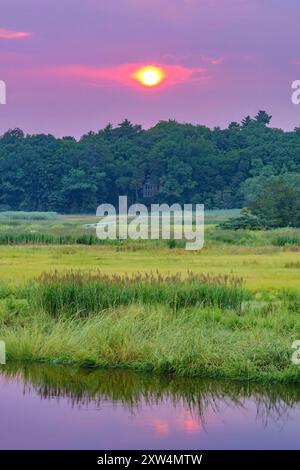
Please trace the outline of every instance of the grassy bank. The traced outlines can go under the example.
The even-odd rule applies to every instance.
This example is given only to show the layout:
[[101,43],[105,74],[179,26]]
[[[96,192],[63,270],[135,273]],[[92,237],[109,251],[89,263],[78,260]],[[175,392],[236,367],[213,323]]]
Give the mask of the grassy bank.
[[82,319],[53,318],[41,312],[29,313],[15,316],[8,312],[1,320],[1,338],[6,342],[8,361],[43,361],[53,363],[68,363],[89,366],[120,367],[186,376],[222,377],[246,380],[300,382],[299,366],[291,364],[292,342],[299,337],[300,330],[299,315],[283,312],[261,316],[249,312],[240,317],[234,312],[210,309],[189,308],[176,314],[168,307],[132,305],[128,307],[121,307]]
[[[90,278],[87,288],[85,275],[79,279],[77,274],[61,276],[56,274],[45,276],[34,285],[25,286],[17,291],[2,290],[0,321],[0,338],[6,342],[8,361],[42,361],[52,363],[65,363],[89,366],[117,367],[190,377],[223,377],[241,380],[291,382],[300,382],[300,368],[291,362],[293,340],[300,338],[299,293],[281,293],[276,301],[259,302],[248,299],[248,294],[239,283],[230,279],[202,279],[195,277],[190,290],[185,290],[187,285],[184,281],[179,295],[183,302],[175,304],[176,278],[172,283],[166,278],[160,280],[160,289],[157,291],[157,279],[118,279]],[[218,302],[219,294],[212,294],[209,286],[219,287],[223,298],[227,298],[227,303]],[[240,305],[242,298],[247,299],[241,310]],[[139,295],[132,295],[132,286]],[[238,292],[239,303],[234,304]],[[96,283],[103,287],[97,291]],[[107,304],[107,297],[113,302]]]

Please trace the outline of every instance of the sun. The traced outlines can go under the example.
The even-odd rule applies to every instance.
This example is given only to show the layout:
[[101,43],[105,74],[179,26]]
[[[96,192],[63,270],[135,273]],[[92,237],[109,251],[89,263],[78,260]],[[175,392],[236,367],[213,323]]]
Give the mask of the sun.
[[153,66],[145,66],[138,70],[135,75],[136,79],[143,85],[150,87],[153,87],[159,84],[164,78],[164,72],[160,68]]

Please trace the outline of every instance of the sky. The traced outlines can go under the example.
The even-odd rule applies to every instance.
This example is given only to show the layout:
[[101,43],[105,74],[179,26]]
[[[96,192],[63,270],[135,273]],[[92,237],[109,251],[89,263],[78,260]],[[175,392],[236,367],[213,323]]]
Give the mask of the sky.
[[[126,118],[146,128],[150,127],[160,120],[173,119],[183,122],[225,127],[232,121],[239,121],[247,115],[254,115],[261,108],[273,115],[272,126],[288,129],[300,126],[300,107],[291,103],[291,83],[300,78],[300,0],[53,0],[1,0],[0,15],[0,80],[5,81],[7,89],[7,105],[0,105],[0,134],[11,128],[20,127],[27,133],[50,133],[57,136],[70,135],[78,137],[90,130],[97,131],[108,123],[116,125]],[[145,87],[131,77],[140,67],[154,65],[164,70],[165,78],[157,87]]]

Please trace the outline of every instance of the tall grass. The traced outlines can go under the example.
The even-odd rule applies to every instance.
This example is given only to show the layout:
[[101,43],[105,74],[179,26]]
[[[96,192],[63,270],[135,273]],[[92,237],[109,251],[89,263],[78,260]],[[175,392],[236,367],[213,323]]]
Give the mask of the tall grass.
[[62,216],[56,212],[40,212],[36,211],[36,212],[14,211],[0,211],[0,221],[23,220],[45,220],[43,221],[59,219]]
[[231,308],[240,310],[243,301],[248,298],[250,294],[243,287],[241,278],[230,276],[195,274],[188,272],[184,279],[181,274],[169,275],[163,275],[158,272],[149,274],[119,275],[108,276],[99,272],[95,274],[86,274],[76,271],[63,274],[56,272],[43,274],[38,280],[32,291],[31,301],[46,312],[54,316],[58,316],[62,313],[72,316],[79,314],[83,315],[122,305],[127,305],[135,303],[144,304],[161,304],[170,306],[175,310],[182,307],[187,307],[198,305],[222,308]]
[[266,240],[264,238],[264,233],[260,233],[247,230],[224,230],[220,228],[214,228],[206,231],[205,238],[206,242],[212,242],[215,244],[224,244],[235,245],[252,246],[266,244]]
[[107,239],[103,240],[98,238],[94,233],[85,233],[57,234],[27,232],[0,232],[0,245],[103,245],[116,246],[118,250],[132,250],[141,249],[148,247],[156,246],[174,248],[184,248],[186,244],[184,240],[133,240]]
[[91,234],[73,235],[65,234],[67,235],[58,235],[35,233],[21,233],[16,232],[12,233],[0,233],[0,245],[23,245],[27,244],[42,245],[70,245],[74,244],[91,245],[102,244],[105,242],[97,238],[96,235]]
[[[52,225],[46,226],[42,224],[38,227],[38,231],[34,230],[36,226],[32,226],[33,230],[30,231],[30,226],[24,224],[20,227],[21,221],[11,221],[6,225],[2,225],[0,235],[0,245],[81,245],[110,245],[119,247],[121,249],[126,249],[158,246],[173,249],[184,249],[187,241],[174,239],[164,240],[160,239],[156,240],[130,240],[110,239],[102,240],[97,237],[95,231],[83,233],[81,228],[68,224],[58,227],[61,233],[57,233],[56,228]],[[300,231],[293,229],[278,229],[266,231],[236,230],[223,230],[219,228],[208,228],[205,232],[205,246],[218,245],[257,246],[272,246],[285,247],[300,246]]]
[[279,246],[294,245],[300,245],[300,231],[290,231],[292,232],[280,233],[273,237],[271,241],[273,245]]

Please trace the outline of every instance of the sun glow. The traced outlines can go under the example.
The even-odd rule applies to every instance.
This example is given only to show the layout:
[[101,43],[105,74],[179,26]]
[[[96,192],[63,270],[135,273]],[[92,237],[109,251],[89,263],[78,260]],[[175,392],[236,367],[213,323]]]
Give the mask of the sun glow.
[[136,79],[143,85],[150,87],[153,87],[157,85],[163,80],[165,75],[163,71],[159,68],[154,66],[147,66],[138,70],[136,74],[135,75]]

